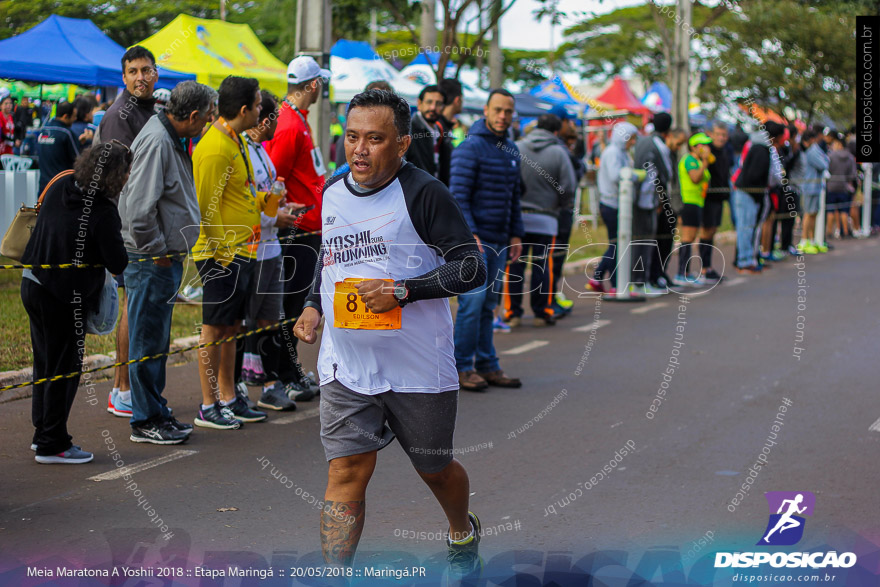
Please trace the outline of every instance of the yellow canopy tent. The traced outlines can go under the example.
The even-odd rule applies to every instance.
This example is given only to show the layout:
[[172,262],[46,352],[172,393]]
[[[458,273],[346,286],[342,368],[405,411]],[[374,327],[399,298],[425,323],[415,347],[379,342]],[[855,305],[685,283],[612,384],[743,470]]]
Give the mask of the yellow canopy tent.
[[286,77],[287,66],[279,60],[262,44],[249,25],[232,23],[218,20],[203,19],[181,14],[157,33],[140,43],[154,53],[158,65],[178,71],[196,74],[198,82],[217,88],[225,77],[232,75],[258,78],[261,89],[266,89],[280,96],[286,95],[287,86]]

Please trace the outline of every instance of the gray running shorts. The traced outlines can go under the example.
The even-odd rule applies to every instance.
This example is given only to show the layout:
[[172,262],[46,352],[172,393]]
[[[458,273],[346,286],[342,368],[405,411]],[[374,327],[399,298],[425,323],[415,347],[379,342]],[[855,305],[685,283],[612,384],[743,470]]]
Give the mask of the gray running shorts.
[[359,394],[334,380],[321,386],[320,401],[321,438],[327,460],[380,450],[397,438],[417,471],[428,474],[440,472],[453,460],[453,439],[457,408],[458,390],[436,393],[401,393],[390,391],[375,395]]

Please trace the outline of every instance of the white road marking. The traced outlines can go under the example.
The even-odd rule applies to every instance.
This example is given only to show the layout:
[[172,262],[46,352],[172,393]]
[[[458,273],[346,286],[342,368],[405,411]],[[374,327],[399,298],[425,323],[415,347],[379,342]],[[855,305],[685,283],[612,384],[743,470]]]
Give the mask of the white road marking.
[[724,280],[722,283],[727,286],[735,286],[746,282],[748,278],[742,277],[738,277],[727,280]]
[[880,432],[880,419],[879,419],[873,423],[869,428],[869,431]]
[[649,312],[653,310],[668,306],[668,304],[664,302],[657,302],[655,303],[646,305],[641,307],[635,308],[630,310],[630,313],[635,314],[641,314]]
[[306,410],[299,411],[299,407],[297,412],[293,414],[279,418],[273,418],[269,420],[269,424],[275,424],[282,425],[304,420],[314,417],[319,416],[320,409],[316,405],[316,407]]
[[128,475],[132,475],[161,465],[172,461],[191,456],[198,453],[198,451],[192,450],[176,450],[168,454],[131,465],[119,468],[88,478],[88,480],[98,482],[118,479]]
[[512,348],[502,352],[501,354],[510,355],[516,355],[525,353],[535,349],[540,348],[549,344],[549,341],[535,340],[520,346]]
[[597,320],[599,321],[592,322],[582,326],[578,327],[572,329],[573,332],[588,332],[593,330],[594,328],[597,329],[601,328],[611,323],[611,320]]

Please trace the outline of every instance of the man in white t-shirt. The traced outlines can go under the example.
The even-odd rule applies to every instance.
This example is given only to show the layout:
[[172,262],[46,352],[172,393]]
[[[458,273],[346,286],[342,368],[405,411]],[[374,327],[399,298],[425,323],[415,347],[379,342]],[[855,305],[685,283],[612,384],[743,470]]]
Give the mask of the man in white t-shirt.
[[344,143],[351,172],[333,178],[325,187],[322,208],[322,245],[312,290],[294,330],[297,337],[310,344],[315,342],[322,313],[326,319],[318,363],[321,387],[321,436],[330,469],[321,520],[322,549],[326,563],[351,565],[363,527],[366,488],[375,467],[378,452],[396,436],[418,472],[440,504],[449,520],[448,557],[454,575],[469,575],[479,564],[480,521],[468,510],[469,482],[465,468],[452,456],[459,383],[454,357],[453,326],[447,298],[485,284],[486,270],[475,239],[454,199],[442,182],[402,159],[410,143],[410,110],[405,100],[393,93],[373,90],[356,95],[350,104]]

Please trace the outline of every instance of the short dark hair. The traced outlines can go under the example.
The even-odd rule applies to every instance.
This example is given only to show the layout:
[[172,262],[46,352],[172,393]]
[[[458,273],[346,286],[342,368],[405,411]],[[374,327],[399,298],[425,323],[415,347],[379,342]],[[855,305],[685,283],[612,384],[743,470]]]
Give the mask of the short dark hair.
[[813,129],[808,129],[801,135],[801,142],[803,143],[813,139],[820,135]]
[[309,86],[318,79],[319,85],[324,83],[324,79],[319,76],[318,77],[307,80],[297,83],[288,83],[287,90],[288,95],[293,94],[298,94],[303,92]]
[[75,119],[78,121],[85,121],[87,116],[98,104],[96,99],[90,95],[83,95],[76,98],[73,103],[75,114]]
[[138,45],[134,45],[127,50],[122,57],[121,62],[122,68],[124,73],[126,67],[126,63],[132,61],[143,58],[150,60],[150,61],[155,68],[156,62],[153,53],[145,47]]
[[674,127],[668,131],[667,136],[686,136],[687,134],[685,130],[683,128],[679,127]]
[[261,90],[261,112],[258,121],[261,122],[270,117],[276,115],[277,111],[277,106],[278,100],[273,94],[266,90]]
[[552,133],[555,133],[561,130],[562,126],[562,122],[560,118],[554,114],[548,113],[538,117],[537,121],[536,128],[545,130]]
[[69,114],[73,114],[75,110],[73,103],[67,102],[61,102],[56,105],[56,118],[60,118]]
[[511,98],[515,101],[514,96],[508,91],[502,88],[496,88],[491,90],[487,99],[487,106],[491,101],[492,97],[497,94],[500,95]]
[[99,194],[110,199],[114,199],[121,193],[129,172],[132,161],[132,153],[128,148],[118,141],[95,144],[83,151],[74,163],[74,178],[85,194],[92,196]]
[[426,85],[420,92],[418,96],[418,101],[423,101],[428,93],[439,93],[443,99],[444,103],[448,102],[447,101],[446,95],[441,89],[438,85]]
[[666,112],[659,112],[653,116],[652,121],[654,127],[654,131],[661,134],[667,133],[671,127],[673,122],[672,116]]
[[722,129],[729,131],[729,128],[727,124],[719,120],[714,120],[711,125],[712,130],[717,128]]
[[376,107],[387,107],[391,109],[394,117],[394,123],[399,137],[409,135],[411,131],[411,113],[409,104],[401,97],[395,93],[382,90],[368,90],[354,96],[350,102],[348,111],[350,116],[351,111],[359,107],[363,108]]
[[457,98],[463,96],[461,82],[455,79],[449,78],[444,78],[437,83],[439,87],[446,97],[446,103],[449,104]]
[[242,107],[245,106],[249,109],[252,107],[255,95],[259,88],[259,81],[254,78],[250,78],[235,76],[228,76],[221,82],[218,93],[218,105],[219,115],[228,120],[231,120],[237,117]]
[[384,80],[374,80],[367,84],[364,91],[376,89],[385,91],[394,92],[394,90],[390,83]]

